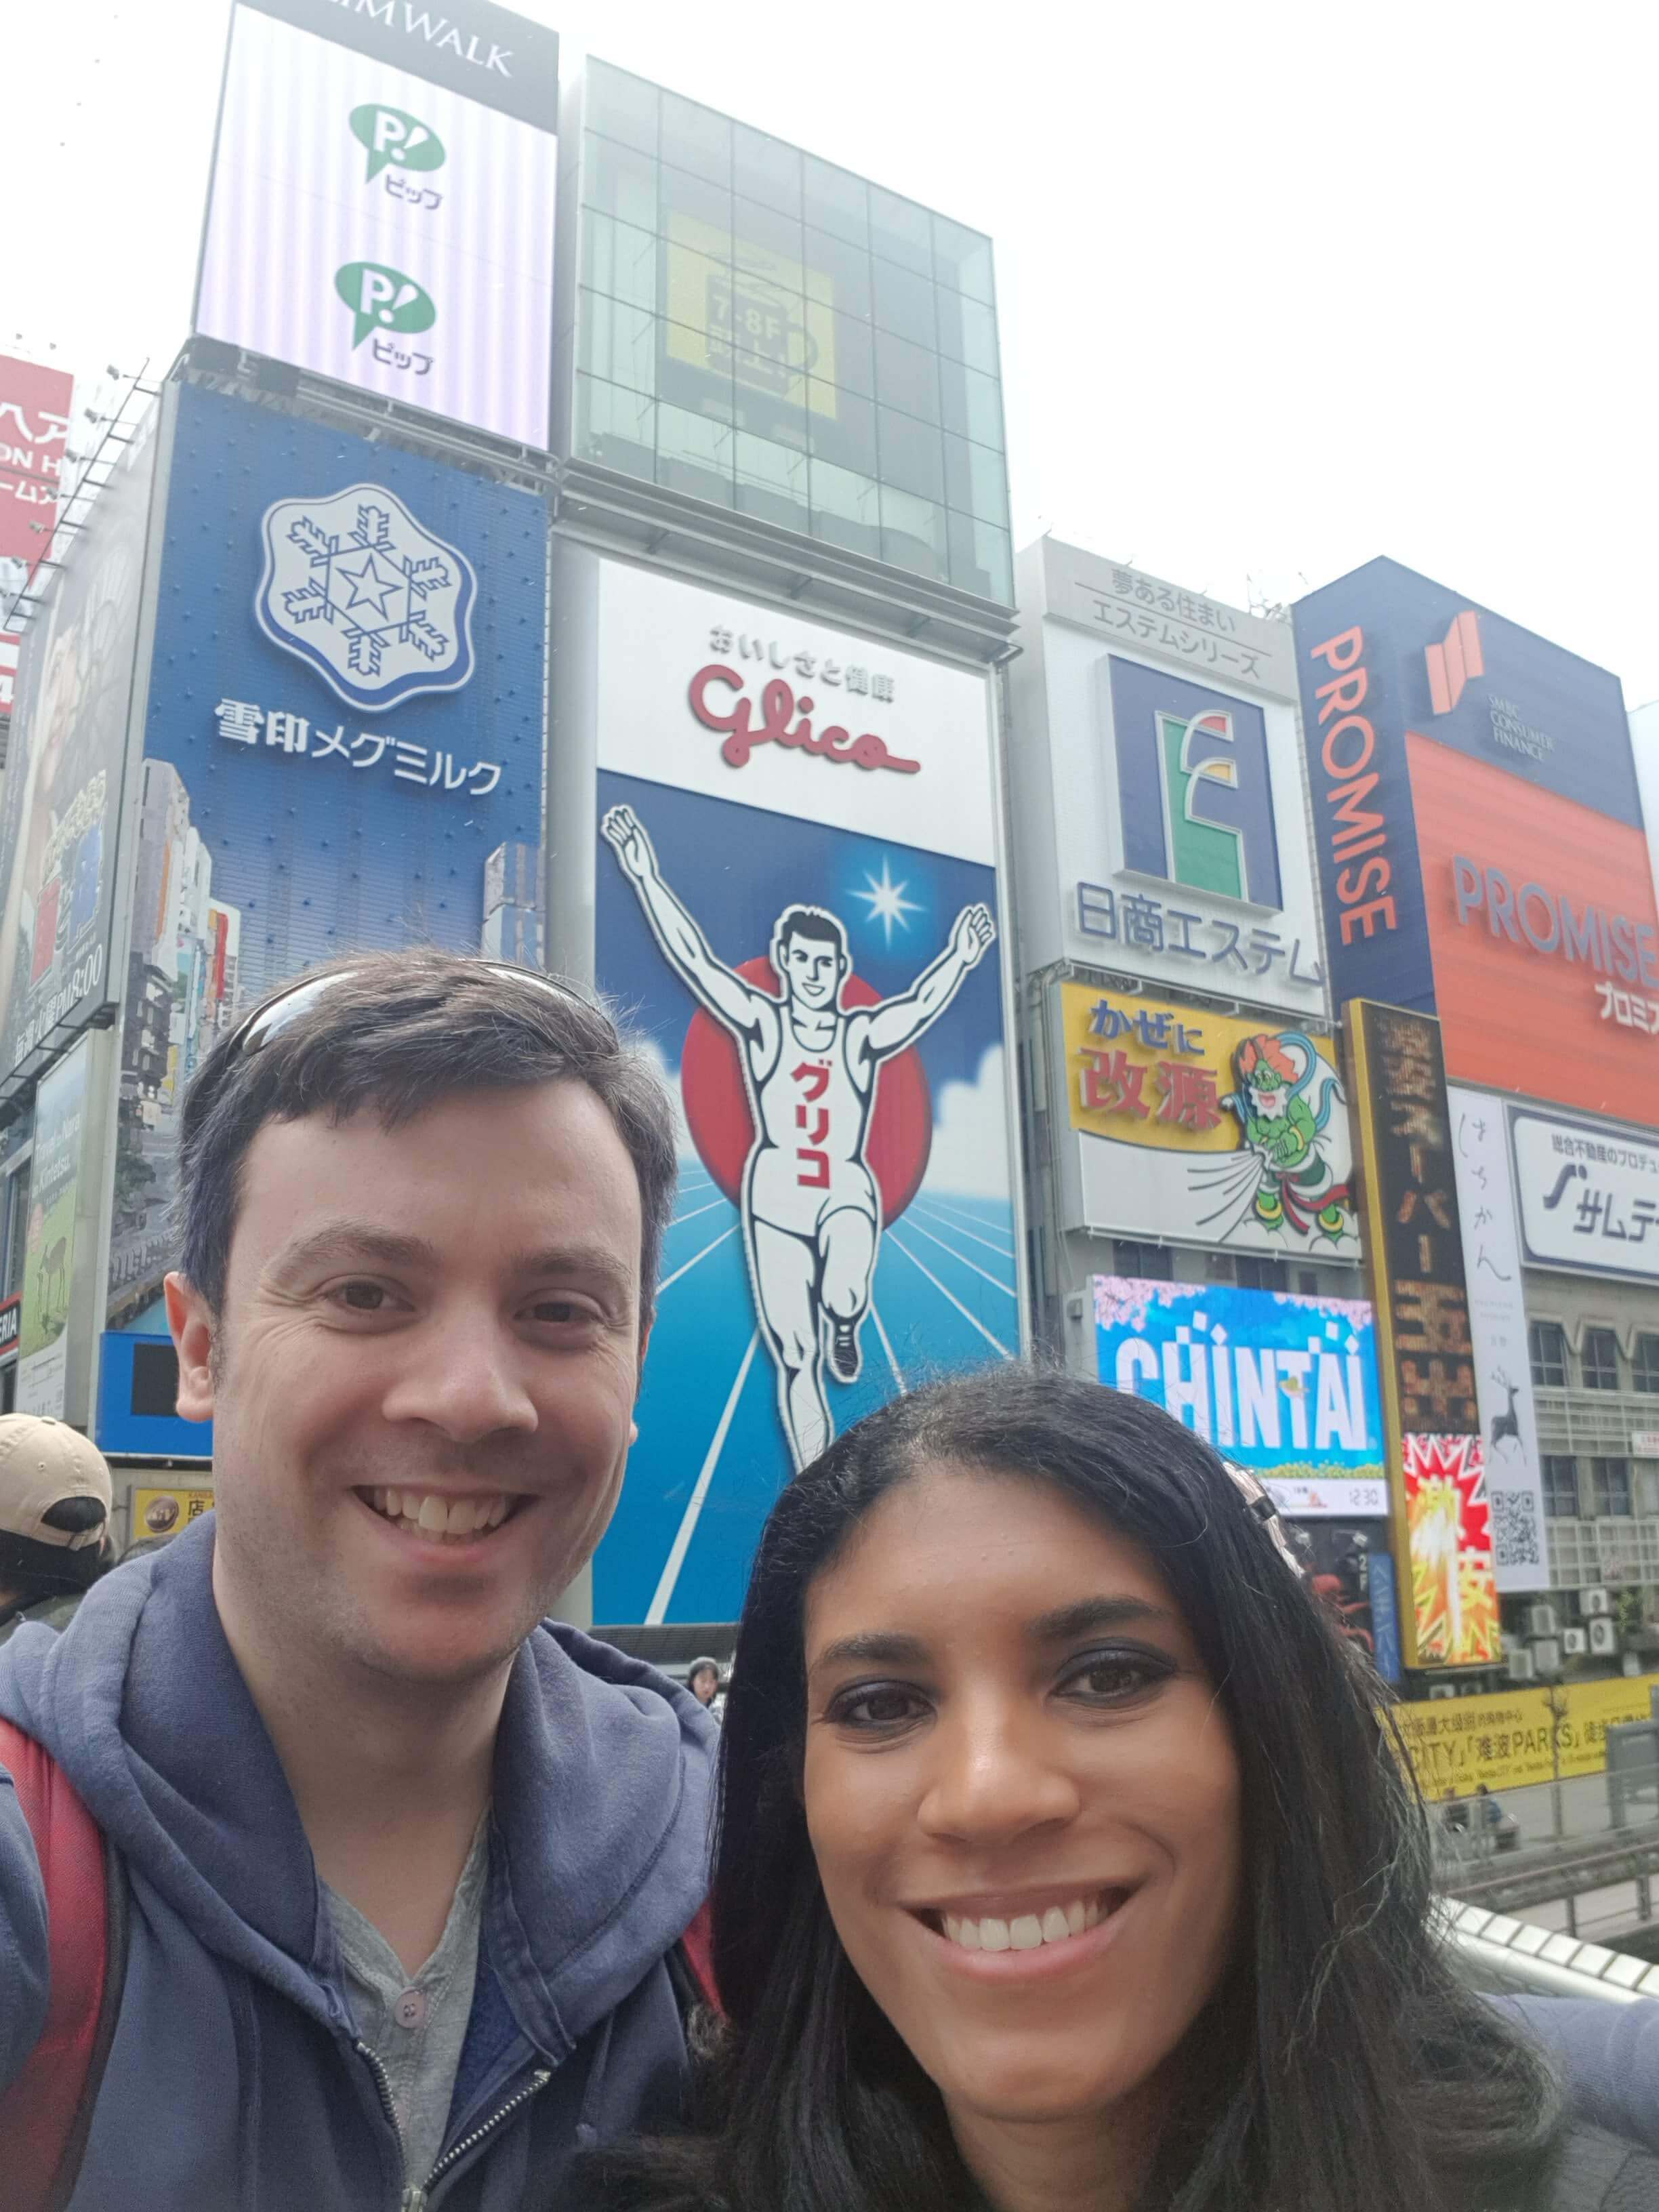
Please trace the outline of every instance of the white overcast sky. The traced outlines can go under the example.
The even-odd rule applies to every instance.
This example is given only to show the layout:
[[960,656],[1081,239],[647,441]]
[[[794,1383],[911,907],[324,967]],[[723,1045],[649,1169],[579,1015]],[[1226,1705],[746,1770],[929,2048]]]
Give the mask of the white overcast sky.
[[[1232,601],[1287,599],[1384,552],[1618,672],[1631,705],[1659,696],[1653,85],[1659,65],[1659,7],[1651,0],[1535,0],[1212,4],[1212,0],[1030,0],[995,9],[864,0],[799,6],[534,0],[526,11],[562,31],[571,65],[585,47],[988,231],[996,245],[1016,544],[1045,530]],[[227,0],[52,0],[33,83],[15,34],[0,100],[5,221],[0,227],[0,347],[91,372],[169,361],[185,334],[224,35]]]

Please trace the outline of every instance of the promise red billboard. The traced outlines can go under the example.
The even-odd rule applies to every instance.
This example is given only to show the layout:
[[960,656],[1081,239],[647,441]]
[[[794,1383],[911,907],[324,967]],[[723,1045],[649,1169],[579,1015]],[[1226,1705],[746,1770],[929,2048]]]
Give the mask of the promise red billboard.
[[1634,1122],[1651,1121],[1659,1096],[1659,923],[1646,841],[1642,830],[1413,732],[1406,738],[1437,1006],[1449,1077]]

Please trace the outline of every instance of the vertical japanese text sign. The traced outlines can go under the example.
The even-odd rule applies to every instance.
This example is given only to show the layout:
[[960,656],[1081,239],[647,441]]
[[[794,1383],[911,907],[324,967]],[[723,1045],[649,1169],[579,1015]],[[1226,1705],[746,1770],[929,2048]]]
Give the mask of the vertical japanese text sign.
[[1438,1024],[1432,1017],[1352,1000],[1344,1010],[1351,1067],[1350,1092],[1360,1145],[1364,1246],[1374,1312],[1397,1555],[1406,1565],[1408,1601],[1403,1607],[1404,1662],[1413,1668],[1490,1664],[1500,1656],[1499,1620],[1451,1135]]

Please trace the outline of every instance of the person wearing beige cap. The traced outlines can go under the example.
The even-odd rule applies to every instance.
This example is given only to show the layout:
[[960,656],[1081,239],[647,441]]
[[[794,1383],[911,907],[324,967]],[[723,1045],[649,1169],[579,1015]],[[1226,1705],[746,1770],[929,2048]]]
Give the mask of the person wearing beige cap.
[[107,1534],[112,1497],[110,1473],[104,1457],[88,1437],[58,1420],[31,1414],[0,1415],[0,1639],[25,1615],[59,1626],[107,1563]]

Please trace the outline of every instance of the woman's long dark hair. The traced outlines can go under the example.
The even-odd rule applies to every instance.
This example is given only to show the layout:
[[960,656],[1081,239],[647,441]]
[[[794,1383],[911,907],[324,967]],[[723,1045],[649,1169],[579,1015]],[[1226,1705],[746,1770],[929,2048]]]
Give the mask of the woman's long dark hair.
[[1030,1368],[1006,1366],[896,1400],[842,1436],[784,1491],[765,1528],[744,1607],[726,1716],[714,1905],[715,1965],[730,2028],[701,2086],[701,2132],[607,2158],[584,2185],[584,2204],[758,2212],[960,2212],[974,2194],[951,2144],[940,2100],[852,1971],[829,1917],[809,1842],[800,1790],[805,1712],[804,1611],[808,1589],[878,1499],[929,1462],[1052,1486],[1082,1510],[1152,1553],[1188,1625],[1229,1717],[1240,1765],[1245,1899],[1237,1963],[1176,2063],[1181,2097],[1146,2204],[1164,2212],[1456,2212],[1528,2207],[1560,2123],[1545,2072],[1487,2005],[1459,1983],[1430,1929],[1430,1847],[1420,1802],[1377,1711],[1387,1694],[1286,1565],[1213,1452],[1147,1401]]

